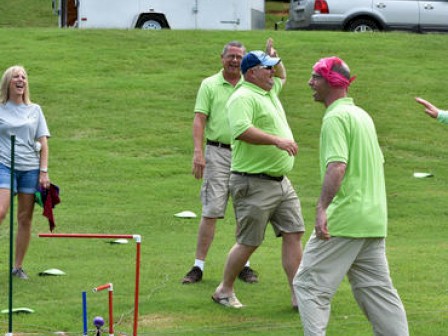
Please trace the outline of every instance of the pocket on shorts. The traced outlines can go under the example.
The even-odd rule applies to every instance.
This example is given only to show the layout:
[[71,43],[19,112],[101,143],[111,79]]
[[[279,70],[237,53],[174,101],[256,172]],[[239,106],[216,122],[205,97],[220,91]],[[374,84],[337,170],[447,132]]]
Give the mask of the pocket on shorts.
[[207,196],[208,184],[208,180],[204,180],[202,184],[201,189],[200,196],[202,204],[207,204]]
[[249,182],[247,177],[239,177],[235,182],[235,179],[231,179],[230,185],[229,186],[230,192],[234,201],[236,201],[239,199],[244,198],[248,195],[249,187]]

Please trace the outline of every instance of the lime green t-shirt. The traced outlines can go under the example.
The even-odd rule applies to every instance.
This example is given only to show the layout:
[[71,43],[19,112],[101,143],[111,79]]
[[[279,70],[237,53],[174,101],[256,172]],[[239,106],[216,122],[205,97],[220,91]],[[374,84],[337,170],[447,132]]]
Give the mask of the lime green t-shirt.
[[321,174],[323,180],[327,166],[330,162],[346,162],[346,172],[340,188],[327,210],[328,228],[331,236],[353,237],[357,238],[366,237],[385,237],[387,233],[387,206],[384,171],[384,158],[379,145],[374,124],[370,116],[362,109],[356,106],[351,98],[343,98],[334,102],[328,107],[324,117],[321,130],[320,149]]
[[272,145],[255,145],[235,139],[251,127],[257,128],[267,133],[289,139],[294,139],[288,124],[284,110],[278,96],[282,88],[282,81],[278,78],[274,78],[275,83],[273,88],[268,92],[249,82],[244,82],[241,86],[230,98],[227,104],[227,110],[231,134],[232,154],[232,161],[231,170],[240,172],[251,173],[263,173],[275,176],[281,176],[287,174],[293,167],[294,161],[294,157]]
[[220,72],[203,80],[197,94],[194,111],[207,115],[207,121],[205,131],[205,135],[207,139],[220,142],[226,144],[230,144],[230,131],[227,119],[227,114],[225,108],[227,102],[232,93],[240,86],[243,81],[242,77],[235,87],[225,80],[221,70]]
[[440,110],[439,111],[437,119],[440,122],[446,124],[448,124],[448,111],[444,111]]

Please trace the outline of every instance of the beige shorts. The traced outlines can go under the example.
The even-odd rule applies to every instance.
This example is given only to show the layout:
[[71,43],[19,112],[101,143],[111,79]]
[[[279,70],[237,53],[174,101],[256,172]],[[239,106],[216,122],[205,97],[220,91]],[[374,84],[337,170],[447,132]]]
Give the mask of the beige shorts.
[[274,181],[248,176],[243,176],[231,174],[229,185],[236,217],[237,225],[236,239],[238,243],[250,246],[260,246],[264,238],[267,225],[270,221],[276,236],[279,237],[284,233],[305,232],[305,227],[302,215],[300,201],[288,178],[285,177],[282,181]]
[[205,159],[206,163],[201,191],[202,211],[202,217],[215,218],[223,218],[225,214],[229,197],[229,183],[231,160],[231,150],[225,148],[208,145],[207,144],[205,152]]

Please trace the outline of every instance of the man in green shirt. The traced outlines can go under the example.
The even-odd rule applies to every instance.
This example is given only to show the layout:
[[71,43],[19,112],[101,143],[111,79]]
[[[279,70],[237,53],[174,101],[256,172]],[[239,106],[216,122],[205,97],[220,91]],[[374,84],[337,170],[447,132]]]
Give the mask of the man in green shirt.
[[287,277],[291,292],[291,304],[296,309],[297,305],[292,287],[292,281],[300,263],[302,251],[301,238],[305,229],[298,197],[286,175],[293,168],[294,158],[298,151],[298,146],[294,139],[278,96],[281,89],[286,80],[286,71],[272,44],[272,40],[268,40],[266,52],[252,51],[243,58],[241,68],[245,80],[228,101],[227,109],[232,141],[232,162],[229,186],[237,222],[236,242],[229,253],[225,266],[223,279],[212,297],[215,302],[228,307],[239,308],[243,306],[236,296],[234,290],[234,283],[238,273],[252,254],[262,243],[267,225],[270,221],[277,237],[282,237],[282,264]]
[[315,229],[306,246],[301,264],[294,280],[294,286],[305,336],[325,336],[330,314],[331,300],[346,273],[350,282],[355,299],[372,325],[375,335],[404,336],[409,334],[406,315],[403,305],[392,283],[385,252],[385,239],[387,231],[387,209],[384,170],[384,158],[379,145],[374,124],[370,116],[362,109],[355,105],[352,98],[347,97],[349,85],[353,81],[348,66],[336,56],[322,59],[314,65],[312,74],[308,84],[314,92],[314,100],[323,103],[327,108],[322,122],[320,142],[320,161],[323,184],[321,194],[317,205]]
[[[243,81],[240,70],[241,61],[245,53],[245,47],[238,41],[233,41],[226,44],[221,55],[222,71],[203,80],[198,91],[194,110],[193,133],[194,151],[192,172],[195,178],[203,180],[201,191],[202,211],[202,217],[199,226],[194,265],[182,280],[182,284],[192,284],[202,280],[206,256],[213,241],[217,219],[224,217],[229,196],[229,188],[228,184],[230,175],[231,152],[230,143],[230,133],[225,106],[231,94],[240,86]],[[239,278],[248,283],[258,282],[258,277],[248,261],[239,274]],[[204,136],[206,140],[206,147],[204,156]]]

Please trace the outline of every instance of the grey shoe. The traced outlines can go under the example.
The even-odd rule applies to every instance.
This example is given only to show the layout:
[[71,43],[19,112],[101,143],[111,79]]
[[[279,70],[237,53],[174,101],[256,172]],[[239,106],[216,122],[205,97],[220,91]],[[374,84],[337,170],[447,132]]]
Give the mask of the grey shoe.
[[12,271],[12,275],[17,277],[21,279],[28,280],[29,278],[25,272],[22,268],[14,268]]

